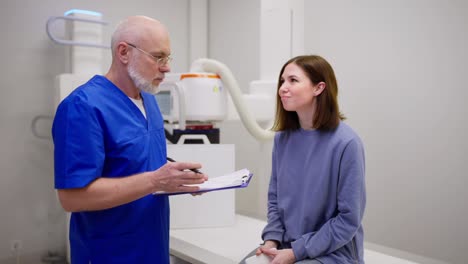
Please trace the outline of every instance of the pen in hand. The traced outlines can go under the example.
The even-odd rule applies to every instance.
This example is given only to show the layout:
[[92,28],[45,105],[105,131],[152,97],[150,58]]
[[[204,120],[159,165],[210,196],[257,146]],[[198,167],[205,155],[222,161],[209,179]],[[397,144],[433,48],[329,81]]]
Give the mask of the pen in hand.
[[[194,169],[189,169],[189,170],[194,172],[197,173],[201,174],[201,173],[198,169],[192,168]],[[175,160],[169,157],[165,158],[167,159],[167,161],[173,162],[177,162]]]

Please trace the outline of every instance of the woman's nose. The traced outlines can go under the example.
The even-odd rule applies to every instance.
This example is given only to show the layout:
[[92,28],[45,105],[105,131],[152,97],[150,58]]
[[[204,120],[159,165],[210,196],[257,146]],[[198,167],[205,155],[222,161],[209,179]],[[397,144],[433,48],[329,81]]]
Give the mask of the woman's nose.
[[282,94],[287,92],[288,90],[288,88],[286,84],[284,83],[280,86],[279,91],[279,93]]

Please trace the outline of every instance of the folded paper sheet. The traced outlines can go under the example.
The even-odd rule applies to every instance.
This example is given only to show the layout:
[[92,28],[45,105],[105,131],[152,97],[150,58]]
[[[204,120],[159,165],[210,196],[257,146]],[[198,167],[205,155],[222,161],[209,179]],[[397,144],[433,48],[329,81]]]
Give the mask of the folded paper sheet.
[[246,259],[245,262],[247,264],[270,264],[273,258],[268,256],[264,254],[260,254],[262,255],[256,256],[255,255],[251,257]]

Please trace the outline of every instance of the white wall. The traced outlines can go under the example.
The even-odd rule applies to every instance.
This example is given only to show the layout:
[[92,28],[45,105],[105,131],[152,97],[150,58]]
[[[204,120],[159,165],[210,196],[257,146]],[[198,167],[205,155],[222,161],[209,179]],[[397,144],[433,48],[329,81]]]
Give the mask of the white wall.
[[[67,47],[57,45],[51,42],[46,35],[45,26],[47,19],[51,16],[61,16],[66,11],[73,8],[88,9],[103,13],[104,20],[111,23],[104,31],[104,40],[110,43],[110,35],[117,22],[129,15],[142,14],[157,18],[167,24],[171,34],[174,59],[173,71],[188,71],[188,18],[188,0],[171,1],[143,0],[129,2],[121,1],[104,1],[82,0],[67,1],[53,0],[36,1],[30,0],[11,0],[0,2],[0,31],[2,35],[2,62],[0,66],[0,86],[2,93],[0,100],[0,118],[1,126],[0,149],[0,209],[1,213],[0,228],[0,263],[16,263],[10,251],[10,240],[21,240],[23,244],[21,263],[40,263],[40,256],[49,250],[65,252],[64,214],[56,201],[53,186],[53,146],[51,141],[35,138],[30,129],[32,119],[37,115],[53,115],[53,81],[55,76],[69,71]],[[41,121],[38,125],[38,131],[43,135],[50,134],[51,121]],[[105,52],[107,64],[110,63],[109,51]],[[64,28],[58,21],[57,29]]]
[[[243,91],[247,92],[250,82],[260,78],[260,55],[259,51],[260,41],[259,37],[260,25],[260,1],[242,0],[237,1],[221,0],[209,1],[209,57],[221,61],[230,68]],[[271,157],[271,143],[260,144],[250,135],[240,121],[227,121],[220,124],[221,134],[221,143],[235,144],[236,152],[236,169],[248,168],[255,174],[249,188],[236,191],[236,208],[237,212],[264,219],[266,215],[266,193],[270,173]]]
[[[340,88],[340,103],[349,123],[362,137],[366,148],[368,204],[364,221],[366,241],[450,263],[466,263],[468,256],[468,194],[464,190],[467,185],[468,141],[466,136],[468,108],[465,103],[468,98],[468,91],[465,79],[468,74],[468,2],[459,0],[439,1],[410,0],[384,1],[363,0],[357,1],[328,1],[306,0],[305,5],[305,53],[319,54],[329,60],[336,72]],[[225,62],[234,72],[244,88],[252,80],[259,78],[255,50],[258,46],[258,1],[218,1],[211,1],[210,28],[211,40],[210,55]],[[239,122],[232,122],[225,125],[222,138],[227,142],[237,144],[237,168],[247,166],[257,173],[261,166],[268,166],[272,148],[259,146],[248,134]],[[266,173],[254,175],[254,183],[237,198],[239,211],[265,219],[266,205]],[[247,60],[247,53],[254,57]]]

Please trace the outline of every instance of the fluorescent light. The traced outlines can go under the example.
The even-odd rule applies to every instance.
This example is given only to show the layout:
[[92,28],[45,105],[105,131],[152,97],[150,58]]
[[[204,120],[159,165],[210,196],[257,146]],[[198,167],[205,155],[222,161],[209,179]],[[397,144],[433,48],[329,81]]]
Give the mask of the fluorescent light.
[[73,9],[66,11],[64,14],[64,16],[66,16],[74,14],[83,14],[97,16],[102,16],[102,14],[98,12],[86,10],[74,9]]

